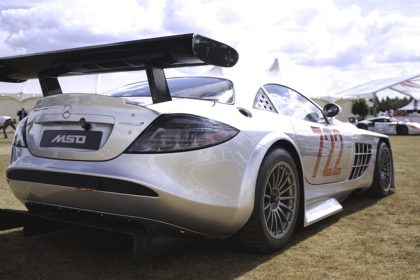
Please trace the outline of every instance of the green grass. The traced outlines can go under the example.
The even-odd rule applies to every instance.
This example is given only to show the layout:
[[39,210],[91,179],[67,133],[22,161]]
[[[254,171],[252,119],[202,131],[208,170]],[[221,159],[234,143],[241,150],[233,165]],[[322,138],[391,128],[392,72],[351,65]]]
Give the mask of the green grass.
[[[358,197],[352,197],[343,203],[344,211],[339,214],[297,232],[287,247],[272,256],[253,254],[230,246],[226,241],[200,241],[179,251],[161,255],[154,259],[145,261],[131,259],[129,242],[114,235],[105,235],[92,231],[69,229],[32,237],[24,238],[21,229],[0,232],[0,279],[7,279],[133,279],[301,279],[420,279],[420,137],[392,137],[391,141],[394,154],[397,188],[396,193],[380,200]],[[22,207],[14,198],[7,186],[4,174],[8,161],[8,156],[1,151],[9,149],[10,141],[0,139],[0,171],[2,175],[0,183],[0,208],[15,208]]]

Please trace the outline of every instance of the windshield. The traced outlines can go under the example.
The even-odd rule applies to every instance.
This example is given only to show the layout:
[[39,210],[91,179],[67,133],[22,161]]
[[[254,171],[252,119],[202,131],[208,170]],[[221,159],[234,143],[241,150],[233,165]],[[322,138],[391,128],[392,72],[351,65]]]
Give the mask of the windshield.
[[[234,96],[233,83],[226,79],[210,77],[181,77],[179,78],[171,78],[167,79],[169,90],[172,97],[179,98],[201,99],[219,102],[229,104],[233,104],[234,100]],[[107,93],[114,97],[151,97],[148,81],[136,83],[127,85]]]

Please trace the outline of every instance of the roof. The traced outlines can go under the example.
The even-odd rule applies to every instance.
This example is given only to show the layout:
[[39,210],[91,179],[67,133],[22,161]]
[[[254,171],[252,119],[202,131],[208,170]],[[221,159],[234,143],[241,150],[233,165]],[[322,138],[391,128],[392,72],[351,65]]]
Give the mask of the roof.
[[412,91],[406,88],[405,90],[399,90],[402,84],[412,84],[419,86],[420,90],[420,85],[417,85],[414,81],[415,79],[420,77],[420,73],[415,75],[408,75],[391,78],[370,81],[368,82],[351,88],[337,93],[334,96],[338,98],[343,97],[371,98],[373,95],[381,91],[388,89],[393,90],[400,93],[411,96]]

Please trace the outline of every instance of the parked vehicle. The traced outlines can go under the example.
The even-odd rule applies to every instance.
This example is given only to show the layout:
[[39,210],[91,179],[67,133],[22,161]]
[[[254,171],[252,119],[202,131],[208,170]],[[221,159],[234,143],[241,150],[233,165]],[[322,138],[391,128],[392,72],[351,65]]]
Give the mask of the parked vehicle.
[[[39,78],[45,97],[37,102],[29,116],[19,123],[13,143],[11,160],[7,172],[8,182],[16,197],[23,202],[33,215],[61,221],[114,225],[123,225],[128,230],[141,230],[148,233],[215,238],[235,237],[248,246],[263,252],[273,252],[288,242],[298,222],[306,226],[343,210],[340,202],[354,192],[368,192],[379,197],[386,196],[394,187],[394,173],[391,147],[387,136],[361,129],[334,119],[341,109],[337,105],[329,104],[322,108],[300,93],[275,81],[264,83],[248,78],[182,77],[166,79],[164,68],[204,65],[233,66],[239,58],[237,52],[229,46],[199,35],[181,35],[59,51],[0,59],[0,80],[14,82]],[[128,85],[113,92],[109,96],[94,94],[62,94],[57,76],[146,70],[148,81]],[[304,220],[298,220],[301,212]]]
[[357,123],[357,127],[363,129],[385,134],[392,135],[401,135],[416,134],[420,134],[420,123],[415,122],[411,122],[407,120],[403,121],[400,121],[395,118],[389,117],[377,117],[364,120]]

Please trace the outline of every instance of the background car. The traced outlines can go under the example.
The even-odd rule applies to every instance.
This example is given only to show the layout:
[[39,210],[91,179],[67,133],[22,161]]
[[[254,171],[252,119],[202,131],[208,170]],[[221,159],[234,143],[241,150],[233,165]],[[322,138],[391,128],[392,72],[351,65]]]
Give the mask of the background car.
[[359,121],[356,125],[359,128],[372,131],[390,135],[401,135],[416,134],[420,134],[420,123],[407,121],[399,121],[398,119],[390,117],[377,117]]
[[[274,82],[267,82],[238,75],[230,77],[189,77],[165,78],[164,68],[204,65],[233,66],[239,58],[237,52],[229,46],[199,35],[187,34],[78,49],[0,59],[3,70],[0,74],[0,80],[19,81],[31,78],[39,78],[46,98],[37,102],[29,116],[19,123],[13,144],[11,160],[7,172],[8,182],[16,197],[24,203],[33,216],[106,228],[114,227],[137,234],[146,233],[209,238],[234,238],[250,248],[263,252],[271,252],[280,248],[288,241],[298,223],[307,226],[343,210],[340,202],[352,193],[367,192],[381,198],[394,189],[394,174],[391,147],[387,136],[360,129],[334,119],[341,109],[335,104],[327,104],[323,109],[295,90]],[[75,75],[144,69],[149,80],[125,86],[106,95],[62,94],[57,77],[61,75]]]

